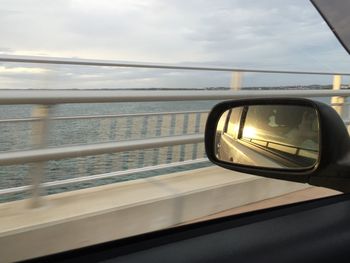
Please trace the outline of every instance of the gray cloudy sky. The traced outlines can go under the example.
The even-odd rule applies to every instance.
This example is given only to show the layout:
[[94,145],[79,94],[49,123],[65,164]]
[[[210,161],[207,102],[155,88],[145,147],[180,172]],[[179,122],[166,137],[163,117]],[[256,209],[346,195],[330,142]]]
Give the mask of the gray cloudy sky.
[[[37,55],[61,57],[72,57],[129,61],[152,62],[235,67],[323,71],[350,71],[350,56],[345,52],[323,20],[308,0],[141,0],[57,0],[53,1],[33,0],[0,0],[0,54],[23,55]],[[229,86],[230,75],[226,73],[210,73],[184,72],[86,67],[50,66],[44,69],[40,66],[3,63],[0,67],[0,88],[79,88],[178,87]],[[244,85],[274,85],[330,82],[327,78],[279,76],[275,78],[248,73],[244,80]]]

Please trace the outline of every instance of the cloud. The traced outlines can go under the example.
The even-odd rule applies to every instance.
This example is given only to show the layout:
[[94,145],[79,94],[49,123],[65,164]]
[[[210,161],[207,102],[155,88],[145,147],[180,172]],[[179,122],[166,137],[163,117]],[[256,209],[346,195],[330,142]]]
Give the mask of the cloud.
[[4,75],[21,74],[42,74],[48,71],[46,70],[48,69],[41,68],[35,67],[37,68],[25,67],[10,67],[0,66],[0,74]]
[[[219,66],[233,67],[325,71],[348,71],[350,64],[350,59],[309,1],[299,0],[265,0],[259,1],[247,0],[243,1],[233,0],[177,0],[61,0],[51,1],[29,0],[25,1],[13,0],[2,0],[0,4],[0,33],[2,37],[0,54],[37,55],[137,61],[145,61],[186,65]],[[205,85],[228,85],[231,77],[229,73],[177,72],[160,70],[112,69],[89,67],[48,66],[50,72],[43,72],[40,76],[53,87],[119,88],[124,87],[197,87]],[[256,75],[248,74],[246,83],[257,83],[248,79]],[[39,76],[33,76],[33,81],[41,82]],[[279,82],[290,82],[290,78],[285,77]],[[8,74],[6,75],[7,86],[11,86]],[[275,82],[270,78],[262,83]],[[4,72],[0,72],[0,77],[4,78]],[[12,83],[19,83],[18,79]],[[53,84],[58,79],[59,83]]]

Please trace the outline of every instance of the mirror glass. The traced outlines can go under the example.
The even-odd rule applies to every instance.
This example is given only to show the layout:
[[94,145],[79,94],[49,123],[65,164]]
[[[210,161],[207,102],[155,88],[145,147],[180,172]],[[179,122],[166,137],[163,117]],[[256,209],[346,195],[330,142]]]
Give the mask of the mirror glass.
[[252,105],[236,107],[225,111],[220,118],[217,125],[215,143],[215,153],[217,158],[222,161],[244,165],[273,168],[302,169],[311,168],[317,164],[319,156],[319,121],[316,109],[307,106],[291,105]]

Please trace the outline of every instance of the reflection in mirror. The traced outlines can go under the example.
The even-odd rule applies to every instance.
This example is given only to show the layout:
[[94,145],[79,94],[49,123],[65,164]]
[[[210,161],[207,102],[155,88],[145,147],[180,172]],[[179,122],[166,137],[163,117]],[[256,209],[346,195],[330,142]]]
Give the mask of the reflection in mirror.
[[242,106],[233,108],[223,113],[217,125],[215,143],[215,153],[218,159],[226,162],[252,166],[273,168],[302,169],[314,167],[319,159],[319,121],[316,109],[307,106],[291,105],[253,105],[249,106]]

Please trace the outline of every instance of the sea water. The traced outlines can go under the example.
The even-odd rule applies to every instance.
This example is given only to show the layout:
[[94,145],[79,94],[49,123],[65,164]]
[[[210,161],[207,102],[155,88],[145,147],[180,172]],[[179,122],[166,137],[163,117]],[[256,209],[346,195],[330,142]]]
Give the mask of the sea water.
[[[53,120],[49,122],[48,147],[58,147],[130,140],[165,137],[188,134],[203,133],[207,113],[190,113],[188,114],[176,114],[141,116],[61,120]],[[43,181],[48,182],[131,169],[168,163],[177,162],[205,157],[203,144],[192,144],[194,145],[164,147],[160,149],[152,149],[101,155],[49,161],[45,164],[45,173]],[[190,111],[209,111],[216,101],[190,101],[186,102],[156,102],[134,103],[107,103],[85,104],[64,104],[55,106],[50,109],[51,115],[56,117],[71,116],[82,116],[155,113]],[[0,123],[0,152],[34,149],[32,125],[36,122],[15,122],[13,123]],[[48,193],[54,193],[99,185],[103,184],[154,176],[166,173],[206,166],[209,164],[202,164],[138,173],[101,180],[89,181],[82,183],[49,188]],[[29,164],[0,167],[0,189],[16,187],[30,184]],[[0,106],[0,119],[7,119],[30,118],[35,108],[33,105],[11,105],[9,106]],[[0,201],[13,200],[19,198],[23,198],[23,194],[17,194],[10,197],[0,197]]]

